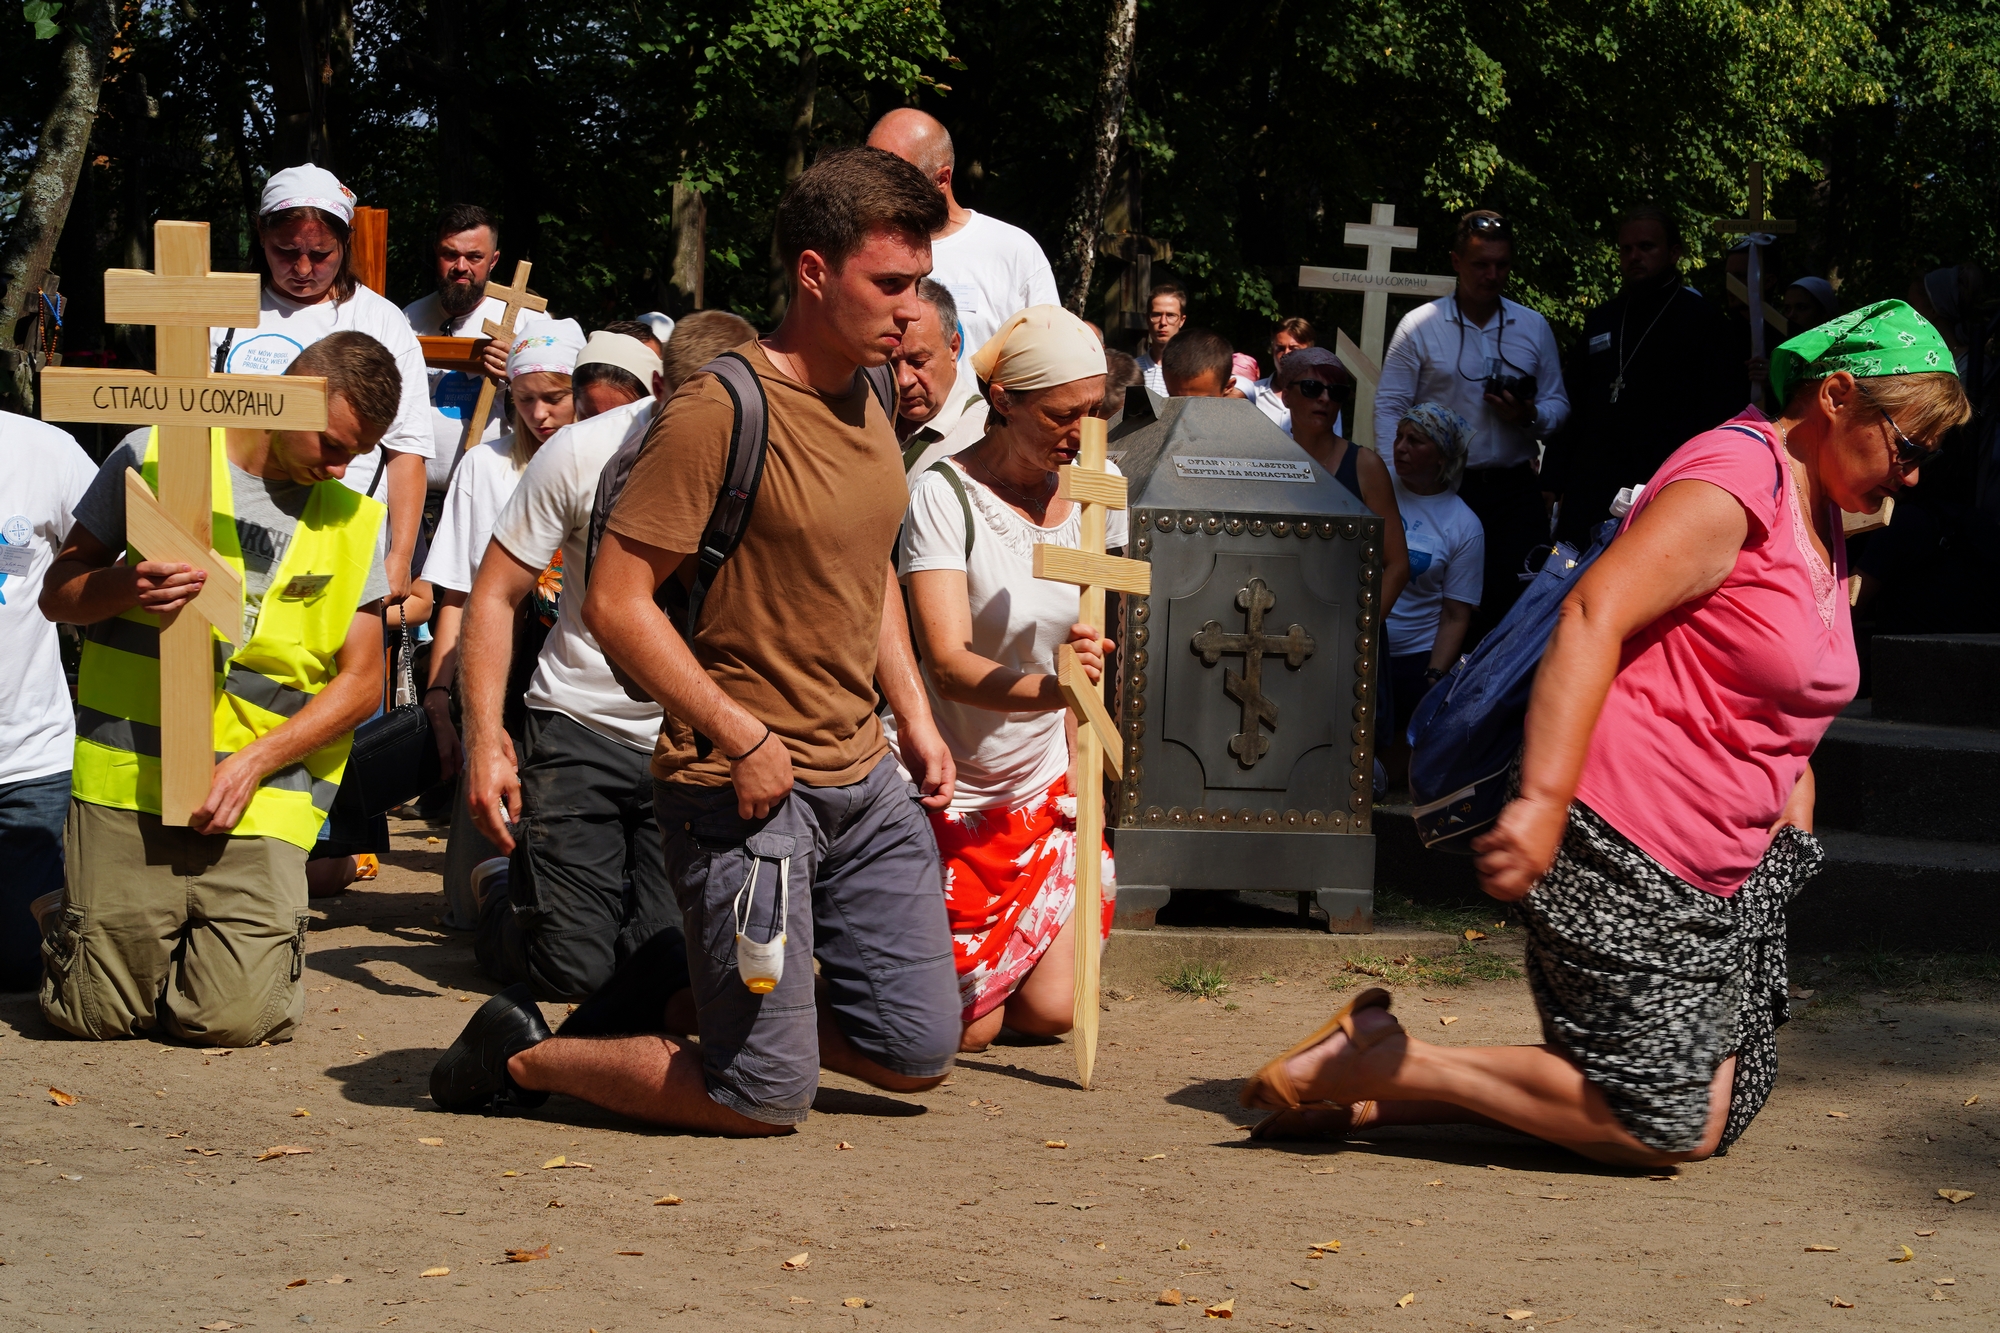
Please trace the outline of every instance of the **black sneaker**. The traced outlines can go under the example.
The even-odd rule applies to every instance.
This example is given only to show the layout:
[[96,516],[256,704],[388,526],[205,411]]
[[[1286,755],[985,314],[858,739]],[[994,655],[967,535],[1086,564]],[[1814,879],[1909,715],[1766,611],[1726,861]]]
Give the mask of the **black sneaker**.
[[507,1075],[507,1063],[513,1054],[538,1044],[552,1036],[527,985],[518,983],[493,996],[476,1011],[462,1032],[434,1067],[429,1084],[432,1101],[442,1109],[455,1112],[479,1111],[495,1104],[529,1110],[546,1103],[549,1093],[519,1089]]

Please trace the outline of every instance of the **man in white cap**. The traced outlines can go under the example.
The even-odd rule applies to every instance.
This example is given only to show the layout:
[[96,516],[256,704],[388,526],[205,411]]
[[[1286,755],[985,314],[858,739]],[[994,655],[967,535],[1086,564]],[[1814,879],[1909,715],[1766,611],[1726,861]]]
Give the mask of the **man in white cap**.
[[389,505],[388,571],[391,603],[408,594],[425,495],[425,462],[435,452],[425,393],[426,372],[421,349],[402,314],[385,298],[358,283],[351,269],[349,241],[355,198],[330,171],[308,164],[275,172],[267,181],[260,199],[253,256],[263,276],[260,318],[255,328],[211,328],[213,368],[226,373],[281,375],[304,348],[336,331],[353,330],[373,337],[393,355],[401,378],[401,406],[377,450],[357,457],[342,479],[346,485]]
[[[505,983],[526,982],[543,1001],[582,1001],[606,985],[615,967],[681,919],[660,859],[659,831],[652,807],[649,761],[660,729],[661,707],[622,689],[581,617],[588,576],[585,546],[600,473],[613,453],[644,434],[670,390],[658,355],[634,335],[599,329],[590,336],[572,374],[580,420],[556,433],[531,461],[497,521],[466,606],[458,693],[467,754],[466,804],[480,833],[510,864],[484,882],[479,947],[483,967]],[[515,624],[519,610],[554,570],[563,586],[553,624],[537,658],[515,662]],[[509,825],[496,816],[502,797],[520,801],[520,818]],[[522,698],[526,716],[510,727],[506,715],[512,699]],[[676,933],[675,946],[659,951],[684,975]],[[662,1021],[664,999],[649,1025]]]
[[977,382],[969,367],[962,371],[957,309],[950,291],[928,277],[919,283],[918,296],[924,315],[906,328],[901,345],[892,359],[898,386],[897,433],[904,446],[905,474],[911,485],[936,461],[967,448],[984,434],[987,415]]
[[[403,314],[415,335],[482,338],[486,321],[500,321],[506,308],[501,300],[486,295],[487,284],[501,256],[498,226],[488,211],[479,205],[455,203],[442,210],[435,221],[433,253],[437,290],[404,307]],[[461,372],[432,369],[427,371],[434,450],[428,481],[433,490],[444,490],[462,444],[467,424],[481,390],[481,378]],[[496,339],[482,353],[490,377],[503,380],[509,339]],[[549,317],[545,312],[519,311],[517,331]],[[491,414],[481,440],[497,439],[502,430],[499,412]]]
[[1028,306],[1060,303],[1050,264],[1033,237],[1026,231],[960,205],[954,195],[955,152],[951,136],[939,120],[918,109],[906,107],[890,111],[876,122],[867,143],[910,161],[931,180],[945,199],[948,221],[931,237],[933,266],[930,277],[950,291],[957,305],[963,357],[981,348],[1011,315]]

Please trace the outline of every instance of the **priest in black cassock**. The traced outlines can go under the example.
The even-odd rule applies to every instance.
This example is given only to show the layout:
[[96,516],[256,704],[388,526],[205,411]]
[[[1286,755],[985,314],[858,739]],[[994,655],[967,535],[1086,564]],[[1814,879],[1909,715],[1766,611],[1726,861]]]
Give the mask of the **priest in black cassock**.
[[1612,499],[1621,488],[1643,484],[1682,443],[1739,413],[1748,402],[1748,384],[1732,327],[1721,310],[1683,283],[1679,269],[1684,250],[1678,225],[1666,210],[1644,205],[1621,216],[1616,236],[1624,287],[1618,295],[1587,315],[1582,336],[1564,369],[1573,414],[1560,436],[1550,443],[1542,477],[1543,489],[1562,497],[1557,537],[1583,547],[1592,528],[1607,517]]

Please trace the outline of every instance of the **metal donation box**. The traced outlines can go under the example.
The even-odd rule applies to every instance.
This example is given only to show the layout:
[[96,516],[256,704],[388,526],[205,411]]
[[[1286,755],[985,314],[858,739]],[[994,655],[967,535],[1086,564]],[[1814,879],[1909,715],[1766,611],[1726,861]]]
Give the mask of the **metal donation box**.
[[1128,478],[1131,555],[1152,565],[1150,596],[1124,596],[1120,641],[1124,773],[1114,809],[1119,916],[1145,923],[1176,889],[1315,892],[1334,932],[1372,931],[1374,844],[1370,830],[1379,655],[1382,522],[1248,401],[1157,397],[1134,388],[1123,421],[1110,435],[1110,455]]

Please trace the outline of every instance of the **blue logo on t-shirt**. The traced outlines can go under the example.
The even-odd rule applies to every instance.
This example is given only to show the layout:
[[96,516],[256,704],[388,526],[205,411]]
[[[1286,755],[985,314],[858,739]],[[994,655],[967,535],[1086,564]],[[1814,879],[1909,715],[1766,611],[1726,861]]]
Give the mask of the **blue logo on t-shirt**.
[[1411,547],[1408,551],[1408,557],[1412,579],[1422,574],[1431,566],[1434,558],[1432,553]]
[[447,371],[440,375],[433,389],[433,405],[440,414],[454,421],[463,420],[467,411],[475,405],[480,391],[480,382],[476,378],[457,371]]

